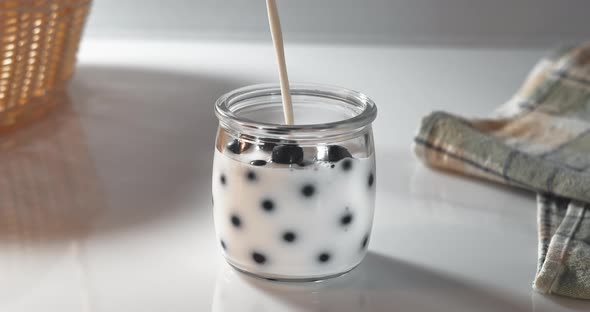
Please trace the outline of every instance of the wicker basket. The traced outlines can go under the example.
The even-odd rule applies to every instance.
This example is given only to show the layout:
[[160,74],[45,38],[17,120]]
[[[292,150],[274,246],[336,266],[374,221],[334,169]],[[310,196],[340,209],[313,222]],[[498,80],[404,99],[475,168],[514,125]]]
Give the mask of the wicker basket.
[[91,0],[0,0],[0,132],[22,125],[44,114],[62,101],[67,81],[73,74],[77,51],[82,31],[90,5]]

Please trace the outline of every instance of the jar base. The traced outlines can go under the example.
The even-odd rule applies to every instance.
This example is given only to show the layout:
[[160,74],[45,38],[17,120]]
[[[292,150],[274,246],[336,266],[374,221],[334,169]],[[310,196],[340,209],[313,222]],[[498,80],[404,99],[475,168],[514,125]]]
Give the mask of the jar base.
[[316,276],[299,278],[297,277],[294,278],[269,274],[261,274],[250,272],[239,267],[226,259],[226,262],[234,269],[239,272],[254,278],[275,282],[296,283],[315,283],[339,277],[344,275],[350,272],[359,266],[362,260],[358,263],[353,266],[349,269],[345,271],[334,274],[331,274],[323,276]]

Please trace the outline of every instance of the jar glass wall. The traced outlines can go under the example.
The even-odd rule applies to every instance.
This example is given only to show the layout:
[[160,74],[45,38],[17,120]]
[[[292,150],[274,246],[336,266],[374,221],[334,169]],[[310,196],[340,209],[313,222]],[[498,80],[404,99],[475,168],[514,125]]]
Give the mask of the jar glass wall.
[[366,252],[372,225],[375,196],[375,158],[371,124],[377,113],[374,103],[363,94],[342,88],[308,84],[293,84],[292,91],[295,125],[284,125],[279,85],[257,85],[235,90],[221,97],[215,106],[219,127],[216,140],[212,182],[215,226],[220,245],[228,262],[239,270],[266,278],[286,280],[314,280],[338,275],[350,270],[360,263]]

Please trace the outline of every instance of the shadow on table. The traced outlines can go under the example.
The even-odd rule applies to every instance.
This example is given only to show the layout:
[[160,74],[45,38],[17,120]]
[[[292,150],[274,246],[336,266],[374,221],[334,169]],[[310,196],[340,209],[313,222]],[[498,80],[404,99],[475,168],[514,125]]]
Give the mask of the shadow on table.
[[0,242],[63,240],[81,238],[91,231],[100,233],[144,224],[192,210],[210,208],[210,171],[217,120],[213,114],[213,102],[219,95],[240,85],[231,80],[205,75],[117,67],[81,66],[71,84],[69,97],[59,109],[33,125],[0,137]]
[[551,312],[555,311],[572,312],[577,312],[590,311],[590,300],[575,299],[561,296],[557,295],[545,295],[537,292],[533,292],[532,296],[532,300],[533,308],[532,312]]
[[[417,158],[409,147],[404,149],[385,149],[378,151],[377,162],[382,165],[381,170],[385,169],[396,174],[380,174],[377,178],[377,189],[385,188],[388,192],[378,192],[377,203],[390,202],[394,200],[399,203],[404,201],[414,206],[418,205],[423,209],[414,209],[414,213],[423,213],[430,217],[438,215],[446,220],[459,217],[466,221],[484,219],[494,219],[498,224],[500,228],[511,226],[525,233],[536,233],[536,204],[534,192],[521,189],[485,180],[447,172],[428,167]],[[406,209],[404,205],[394,206],[390,209]],[[523,226],[522,220],[527,220]]]
[[225,266],[218,276],[213,302],[213,312],[237,311],[438,311],[531,311],[528,301],[520,303],[489,290],[428,269],[370,252],[358,268],[341,277],[317,283],[282,283],[272,282],[247,276]]

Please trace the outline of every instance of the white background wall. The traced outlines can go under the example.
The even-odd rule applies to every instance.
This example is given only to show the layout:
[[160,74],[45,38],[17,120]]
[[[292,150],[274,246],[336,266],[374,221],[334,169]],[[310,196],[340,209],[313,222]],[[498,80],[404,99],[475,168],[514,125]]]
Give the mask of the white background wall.
[[[287,40],[296,41],[355,42],[409,44],[500,46],[544,46],[590,39],[590,0],[382,0],[278,0]],[[164,38],[179,37],[211,38],[218,39],[236,38],[250,40],[268,39],[264,0],[95,0],[87,34],[93,36],[150,37]]]

